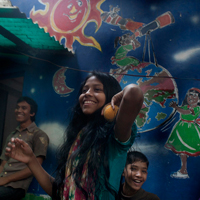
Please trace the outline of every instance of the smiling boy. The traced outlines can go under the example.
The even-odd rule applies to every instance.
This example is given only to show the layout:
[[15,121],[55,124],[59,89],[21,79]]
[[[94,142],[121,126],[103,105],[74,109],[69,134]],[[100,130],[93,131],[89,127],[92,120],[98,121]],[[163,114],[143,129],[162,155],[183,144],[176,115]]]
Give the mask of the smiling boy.
[[125,181],[120,187],[119,193],[118,196],[118,200],[159,200],[158,196],[152,193],[147,192],[141,188],[145,181],[146,181],[148,172],[147,173],[149,162],[145,155],[140,152],[136,151],[129,151],[127,155],[127,159],[123,174],[121,175],[125,177]]
[[0,200],[19,200],[24,197],[27,190],[32,180],[32,173],[29,169],[25,164],[11,158],[5,156],[5,151],[7,144],[12,137],[16,138],[17,137],[24,140],[30,145],[34,152],[40,164],[42,163],[46,156],[47,149],[49,141],[48,135],[38,128],[35,123],[35,117],[37,110],[37,106],[36,102],[32,99],[28,97],[22,97],[18,99],[17,104],[15,110],[16,121],[19,122],[19,125],[14,132],[11,133],[8,137],[0,159],[1,159],[0,172]]

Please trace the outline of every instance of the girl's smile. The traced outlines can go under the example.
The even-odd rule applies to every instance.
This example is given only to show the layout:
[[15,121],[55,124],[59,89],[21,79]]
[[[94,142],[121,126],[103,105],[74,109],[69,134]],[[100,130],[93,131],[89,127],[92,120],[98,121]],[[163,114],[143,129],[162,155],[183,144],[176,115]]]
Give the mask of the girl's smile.
[[79,100],[80,106],[84,114],[88,115],[92,114],[97,110],[104,106],[106,99],[106,97],[104,91],[104,87],[102,83],[94,76],[93,76],[88,79],[83,87],[82,92],[83,93],[79,96]]
[[196,106],[199,101],[199,98],[197,93],[189,91],[191,92],[188,93],[187,100],[188,104],[191,106]]

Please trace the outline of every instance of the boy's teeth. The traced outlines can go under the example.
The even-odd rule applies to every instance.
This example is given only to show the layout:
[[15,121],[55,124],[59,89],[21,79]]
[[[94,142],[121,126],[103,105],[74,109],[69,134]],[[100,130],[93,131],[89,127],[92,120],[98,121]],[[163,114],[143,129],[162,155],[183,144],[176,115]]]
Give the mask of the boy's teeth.
[[136,180],[135,181],[135,182],[140,183],[142,181]]

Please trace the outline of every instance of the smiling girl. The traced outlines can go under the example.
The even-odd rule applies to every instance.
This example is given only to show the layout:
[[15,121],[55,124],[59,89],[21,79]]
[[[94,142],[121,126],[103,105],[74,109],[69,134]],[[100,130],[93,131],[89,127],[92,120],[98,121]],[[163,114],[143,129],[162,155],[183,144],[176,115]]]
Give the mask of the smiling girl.
[[199,156],[200,154],[200,137],[199,139],[200,132],[200,128],[198,124],[197,119],[200,114],[200,89],[196,88],[192,88],[190,89],[189,89],[183,102],[182,106],[179,107],[175,102],[171,102],[170,106],[174,108],[180,113],[181,117],[181,118],[175,125],[165,145],[166,148],[173,151],[174,153],[179,155],[181,159],[181,169],[176,172],[172,174],[171,175],[172,178],[189,178],[187,168],[187,157],[190,156]]
[[[24,141],[17,139],[11,139],[15,144],[8,143],[7,155],[21,161],[26,163],[40,184],[47,193],[55,199],[92,200],[96,199],[105,200],[111,200],[115,198],[119,188],[121,174],[125,165],[127,152],[133,142],[136,135],[136,126],[134,122],[140,110],[143,103],[143,94],[141,90],[137,85],[133,84],[128,85],[122,90],[115,78],[107,74],[97,72],[93,72],[85,80],[80,89],[79,100],[74,108],[73,115],[66,131],[64,142],[60,148],[58,154],[58,164],[56,178],[51,177],[38,163],[33,153],[29,147]],[[119,106],[118,114],[113,122],[106,121],[103,115],[103,107],[110,102],[113,109],[115,105]]]

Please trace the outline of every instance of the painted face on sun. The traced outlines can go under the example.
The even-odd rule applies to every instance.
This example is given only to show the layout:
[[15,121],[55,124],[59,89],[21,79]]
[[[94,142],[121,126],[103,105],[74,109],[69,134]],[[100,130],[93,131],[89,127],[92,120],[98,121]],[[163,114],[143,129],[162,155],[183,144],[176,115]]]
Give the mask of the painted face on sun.
[[21,123],[30,123],[31,121],[31,117],[35,115],[35,113],[31,113],[33,114],[29,113],[31,112],[31,108],[29,104],[25,101],[21,101],[23,102],[19,102],[16,107],[15,110],[16,121],[20,122]]
[[82,92],[83,93],[79,96],[79,100],[80,106],[82,110],[85,115],[90,115],[94,113],[96,111],[104,106],[106,99],[106,97],[104,91],[104,87],[102,83],[94,76],[93,76],[88,79],[83,87]]
[[135,162],[127,165],[124,170],[123,175],[125,177],[125,181],[123,189],[124,194],[128,196],[131,196],[137,192],[142,186],[146,180],[147,178],[147,165],[145,162],[137,161]]
[[55,25],[58,29],[65,32],[69,31],[73,31],[76,27],[76,30],[82,23],[86,21],[88,14],[89,11],[88,4],[87,0],[59,0],[56,4],[53,10],[53,17]]
[[199,98],[198,93],[195,92],[190,90],[187,95],[187,101],[188,105],[192,106],[196,106],[199,101]]

